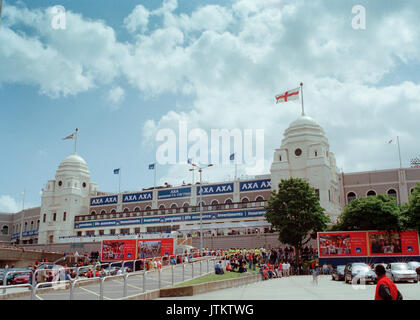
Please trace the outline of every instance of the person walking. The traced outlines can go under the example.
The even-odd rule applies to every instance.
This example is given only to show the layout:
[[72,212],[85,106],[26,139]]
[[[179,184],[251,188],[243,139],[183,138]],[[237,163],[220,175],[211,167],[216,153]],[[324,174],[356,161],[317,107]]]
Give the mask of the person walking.
[[375,272],[378,278],[375,293],[375,300],[403,300],[402,295],[395,284],[387,277],[385,269],[383,265],[377,265],[375,268]]

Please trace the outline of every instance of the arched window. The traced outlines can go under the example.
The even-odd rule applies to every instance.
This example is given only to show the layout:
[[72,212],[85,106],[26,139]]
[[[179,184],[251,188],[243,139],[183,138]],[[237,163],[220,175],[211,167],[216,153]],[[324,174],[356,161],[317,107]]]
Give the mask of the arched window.
[[183,206],[183,211],[184,213],[188,212],[189,204],[190,203],[184,203]]
[[31,226],[30,230],[34,230],[34,221],[31,221]]
[[367,192],[367,196],[376,196],[376,192],[374,190],[370,190]]
[[[104,211],[103,209],[100,214],[103,215],[107,214],[106,213],[105,209]],[[115,210],[113,210],[114,212],[111,211],[111,213],[115,213]]]
[[387,195],[392,198],[394,198],[397,202],[397,191],[394,189],[390,189],[387,191]]
[[92,210],[91,215],[96,215],[96,213],[97,212],[93,211]]
[[411,188],[410,192],[411,196],[414,192],[414,188]]
[[356,194],[353,192],[349,192],[347,195],[347,203],[349,203],[357,198]]
[[150,215],[151,214],[150,210],[151,212],[151,207],[149,206],[148,205],[145,209],[147,215]]
[[127,209],[126,207],[123,211],[124,213],[128,213],[129,211],[128,207]]
[[8,228],[9,230],[8,226],[4,225],[6,226],[3,226],[1,232],[3,235],[7,235],[8,233]]
[[110,213],[113,214],[117,213],[116,212],[115,208],[114,210],[113,208]]
[[216,206],[220,203],[216,200],[213,200],[211,203],[212,206]]
[[24,231],[27,231],[27,227],[28,223],[26,221],[24,224]]
[[232,200],[231,199],[227,199],[225,202],[225,204],[232,204]]
[[247,204],[249,203],[249,199],[245,197],[246,198],[243,198],[241,202],[242,202],[242,208],[246,208],[248,205]]
[[161,214],[165,214],[165,206],[164,205],[160,205],[159,208]]
[[140,212],[140,208],[138,207],[137,206],[134,210],[134,212]]
[[258,196],[256,199],[257,202],[261,202],[265,200],[264,199],[262,196]]

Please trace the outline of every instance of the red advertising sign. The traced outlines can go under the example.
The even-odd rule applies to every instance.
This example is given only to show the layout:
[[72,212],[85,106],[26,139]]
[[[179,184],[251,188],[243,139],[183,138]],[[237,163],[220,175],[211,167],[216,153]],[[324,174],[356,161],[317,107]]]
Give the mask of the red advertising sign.
[[165,238],[163,239],[142,239],[138,240],[138,256],[137,254],[138,259],[159,257],[167,255],[174,255],[174,238]]
[[318,236],[319,253],[319,257],[346,257],[363,256],[367,256],[367,243],[366,232],[327,232],[323,233],[319,233]]
[[413,231],[393,232],[391,233],[383,231],[368,231],[369,239],[369,247],[371,256],[391,256],[398,255],[402,256],[419,255],[419,249],[418,236],[417,231]]
[[136,259],[137,249],[137,244],[136,240],[103,240],[102,243],[102,261],[115,261],[128,260],[132,260]]

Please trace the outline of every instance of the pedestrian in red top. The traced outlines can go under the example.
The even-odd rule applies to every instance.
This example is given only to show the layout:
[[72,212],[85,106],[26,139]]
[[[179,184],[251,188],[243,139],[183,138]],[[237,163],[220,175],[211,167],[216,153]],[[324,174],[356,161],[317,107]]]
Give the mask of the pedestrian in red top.
[[402,296],[397,287],[386,275],[385,269],[383,265],[378,265],[374,268],[378,278],[377,283],[375,295],[375,300],[403,300]]

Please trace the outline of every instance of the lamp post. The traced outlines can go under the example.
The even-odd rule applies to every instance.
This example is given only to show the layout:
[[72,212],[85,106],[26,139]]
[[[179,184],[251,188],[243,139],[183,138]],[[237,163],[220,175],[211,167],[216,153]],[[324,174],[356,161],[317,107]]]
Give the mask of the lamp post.
[[200,189],[199,187],[200,193],[200,217],[200,250],[199,248],[200,255],[202,255],[203,241],[202,219],[202,213],[203,209],[202,204],[202,170],[209,167],[213,166],[213,164],[209,164],[203,167],[199,167],[199,166],[193,163],[190,164],[195,168],[188,169],[191,171],[196,170],[198,170],[200,174]]

